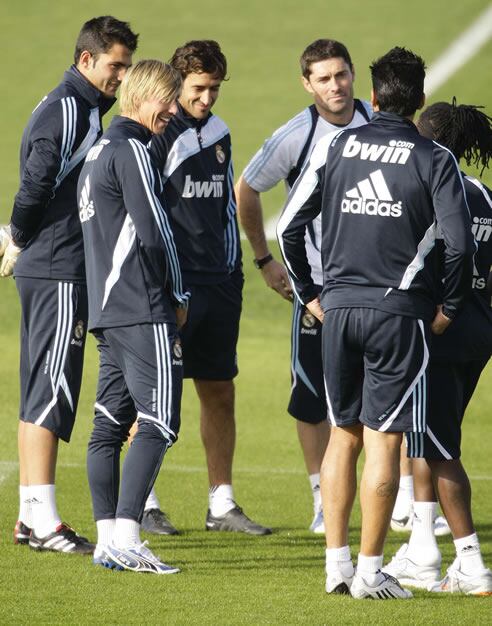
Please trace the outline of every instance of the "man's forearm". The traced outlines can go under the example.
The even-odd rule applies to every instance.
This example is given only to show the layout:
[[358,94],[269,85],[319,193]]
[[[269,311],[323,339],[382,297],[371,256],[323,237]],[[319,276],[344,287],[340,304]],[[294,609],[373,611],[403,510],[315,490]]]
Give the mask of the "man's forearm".
[[241,176],[236,186],[236,195],[239,219],[253,250],[255,259],[265,261],[260,265],[256,265],[261,268],[261,272],[267,286],[274,290],[286,300],[290,301],[293,297],[286,270],[282,264],[274,260],[270,254],[264,228],[260,194],[249,186]]
[[241,225],[251,245],[255,258],[259,259],[263,258],[269,254],[268,244],[265,233],[263,219],[263,215],[260,194],[249,186],[241,176],[235,188],[237,204],[237,209]]

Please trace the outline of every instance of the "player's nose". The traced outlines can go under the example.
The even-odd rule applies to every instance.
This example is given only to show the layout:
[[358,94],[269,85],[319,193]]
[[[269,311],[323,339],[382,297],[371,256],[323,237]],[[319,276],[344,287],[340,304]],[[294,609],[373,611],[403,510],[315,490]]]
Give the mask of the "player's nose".
[[208,106],[210,106],[213,102],[213,98],[211,93],[208,89],[207,91],[203,92],[200,99],[203,105]]

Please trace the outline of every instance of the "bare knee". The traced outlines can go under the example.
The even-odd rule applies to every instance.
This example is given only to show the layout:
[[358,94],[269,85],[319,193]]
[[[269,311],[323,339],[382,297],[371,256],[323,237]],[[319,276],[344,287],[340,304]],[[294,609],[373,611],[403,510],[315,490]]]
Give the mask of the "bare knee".
[[214,416],[230,417],[234,417],[234,404],[235,390],[233,380],[221,381],[196,380],[194,381],[201,406],[202,412],[206,417],[210,414]]
[[344,428],[336,427],[332,427],[329,442],[323,460],[321,468],[321,474],[328,475],[334,466],[347,463],[354,466],[356,463],[362,449],[363,443],[362,427],[358,425],[353,427]]

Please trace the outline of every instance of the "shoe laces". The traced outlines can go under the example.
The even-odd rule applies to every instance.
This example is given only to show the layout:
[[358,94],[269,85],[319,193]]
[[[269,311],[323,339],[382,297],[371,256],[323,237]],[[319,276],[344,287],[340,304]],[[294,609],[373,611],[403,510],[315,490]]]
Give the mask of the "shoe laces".
[[388,565],[389,566],[393,564],[393,565],[399,562],[406,554],[408,547],[408,543],[403,543],[392,558]]
[[160,559],[157,558],[148,547],[148,541],[146,540],[140,544],[136,544],[133,549],[141,555],[150,561],[154,563],[161,563]]

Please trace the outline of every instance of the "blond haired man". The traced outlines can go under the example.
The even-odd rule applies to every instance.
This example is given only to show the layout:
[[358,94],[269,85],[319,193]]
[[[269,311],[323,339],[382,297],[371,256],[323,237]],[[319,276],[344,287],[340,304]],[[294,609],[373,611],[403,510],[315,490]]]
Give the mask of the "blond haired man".
[[[159,61],[147,60],[138,63],[130,70],[121,87],[121,115],[114,118],[108,130],[89,154],[79,180],[79,204],[86,256],[89,309],[89,329],[98,341],[100,366],[94,425],[88,448],[88,474],[98,535],[94,563],[113,569],[166,574],[180,571],[161,562],[140,540],[140,523],[146,498],[151,489],[165,453],[177,438],[180,422],[180,403],[182,387],[182,363],[178,329],[185,320],[189,294],[184,290],[174,241],[167,216],[159,200],[159,177],[147,149],[151,136],[163,132],[175,112],[181,85],[180,77],[170,66]],[[124,462],[120,487],[119,466],[121,448],[136,418],[140,427]]]

